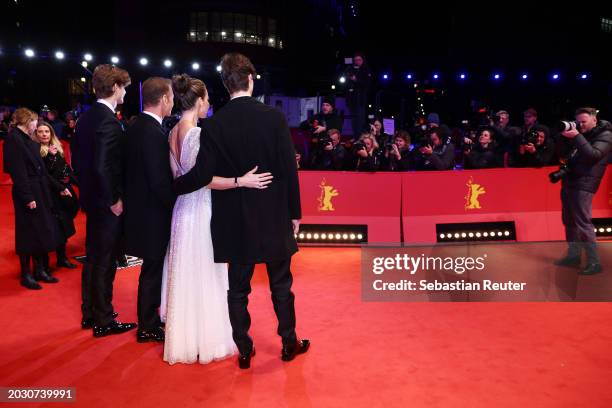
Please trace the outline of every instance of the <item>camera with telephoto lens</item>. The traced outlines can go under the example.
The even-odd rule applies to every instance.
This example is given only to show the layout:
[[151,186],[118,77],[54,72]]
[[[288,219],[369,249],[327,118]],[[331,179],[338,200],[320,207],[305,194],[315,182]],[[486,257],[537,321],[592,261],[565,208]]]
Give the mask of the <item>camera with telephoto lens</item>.
[[551,183],[556,183],[558,182],[565,177],[570,173],[570,168],[565,164],[564,164],[560,166],[559,170],[550,173],[549,176]]
[[354,151],[357,152],[361,150],[365,150],[366,148],[365,144],[361,141],[357,141],[353,146]]
[[531,129],[526,133],[522,135],[520,144],[522,145],[526,145],[530,143],[534,145],[534,147],[537,143],[538,137],[538,130],[536,129]]
[[560,121],[558,124],[557,129],[558,127],[559,132],[563,132],[573,130],[579,130],[579,128],[578,124],[574,121]]
[[321,149],[325,149],[328,145],[332,145],[332,138],[327,135],[323,136],[319,139],[319,148]]

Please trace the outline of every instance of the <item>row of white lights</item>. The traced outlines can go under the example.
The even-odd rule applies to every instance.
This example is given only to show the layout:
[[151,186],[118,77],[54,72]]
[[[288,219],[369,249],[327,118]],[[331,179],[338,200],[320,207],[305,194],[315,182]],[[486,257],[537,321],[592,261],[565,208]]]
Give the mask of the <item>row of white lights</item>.
[[490,232],[471,232],[451,233],[445,234],[443,233],[439,235],[440,239],[451,239],[468,238],[466,237],[473,238],[478,238],[485,237],[483,238],[494,237],[508,237],[511,235],[509,231],[505,231],[503,232],[499,231],[495,232],[494,230]]
[[594,231],[597,232],[602,233],[606,232],[608,233],[612,233],[612,227],[605,228],[601,228],[601,226],[599,229],[595,228]]
[[[85,53],[83,56],[83,60],[80,64],[85,68],[87,68],[89,64],[93,59],[93,55],[89,53]],[[34,58],[36,55],[34,50],[30,48],[27,48],[24,53],[26,57],[30,58]],[[64,60],[66,56],[63,51],[55,51],[55,58],[59,60]],[[149,64],[149,60],[145,57],[141,57],[139,60],[139,64],[142,66],[146,66]],[[172,60],[168,59],[163,60],[163,65],[167,68],[171,68],[173,64]],[[119,57],[115,56],[111,56],[110,61],[114,64],[118,64],[120,61]],[[199,70],[201,65],[197,62],[193,62],[191,66],[193,70]],[[219,64],[216,67],[217,72],[221,72],[222,68]],[[257,79],[261,79],[261,75],[257,75]]]
[[300,234],[295,234],[295,238],[311,240],[311,239],[316,240],[357,240],[363,240],[363,234],[358,234],[350,233],[352,234],[342,233],[344,234],[336,233],[320,233],[322,234],[316,233],[298,233]]

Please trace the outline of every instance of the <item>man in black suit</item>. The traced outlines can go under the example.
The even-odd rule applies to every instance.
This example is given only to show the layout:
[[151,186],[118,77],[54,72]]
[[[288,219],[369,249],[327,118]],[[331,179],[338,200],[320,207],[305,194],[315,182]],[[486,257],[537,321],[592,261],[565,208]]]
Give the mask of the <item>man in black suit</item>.
[[97,66],[93,74],[92,82],[98,101],[78,120],[72,146],[72,162],[79,181],[81,205],[87,214],[86,235],[86,251],[87,259],[82,272],[82,329],[93,328],[93,336],[100,337],[124,332],[137,327],[132,323],[121,323],[115,320],[116,315],[112,303],[113,282],[116,270],[116,256],[121,230],[121,215],[123,210],[122,195],[122,146],[124,135],[123,127],[115,115],[116,104],[121,104],[126,93],[125,89],[130,83],[130,77],[126,71],[112,65],[105,64]]
[[164,334],[158,312],[160,306],[163,265],[170,234],[172,214],[175,198],[172,186],[173,179],[169,159],[169,145],[166,133],[162,127],[163,118],[170,115],[174,104],[172,87],[170,79],[155,77],[146,80],[142,86],[142,98],[144,109],[127,131],[125,165],[124,224],[127,253],[143,258],[138,290],[138,326],[137,342],[164,341]]
[[266,263],[274,307],[278,320],[278,333],[282,338],[281,358],[286,362],[309,349],[309,340],[298,340],[295,331],[296,324],[290,267],[291,257],[298,250],[294,235],[298,232],[301,213],[298,177],[294,150],[287,122],[281,112],[252,98],[255,70],[248,58],[234,52],[224,56],[221,63],[223,82],[232,99],[209,120],[203,121],[201,143],[196,163],[192,170],[175,181],[175,191],[180,194],[190,193],[210,183],[212,176],[237,177],[258,165],[261,172],[272,172],[275,180],[265,189],[249,189],[213,190],[211,227],[215,262],[229,262],[229,279],[228,302],[234,340],[240,353],[239,368],[249,368],[251,358],[255,352],[252,340],[248,334],[251,319],[247,307],[255,263]]

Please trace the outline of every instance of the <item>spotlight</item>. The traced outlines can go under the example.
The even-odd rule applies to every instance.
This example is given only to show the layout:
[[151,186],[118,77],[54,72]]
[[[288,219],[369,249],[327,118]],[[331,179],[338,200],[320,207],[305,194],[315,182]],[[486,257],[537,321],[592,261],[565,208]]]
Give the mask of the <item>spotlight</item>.
[[334,235],[333,234],[329,234],[328,237],[329,240],[333,240],[334,239]]
[[315,233],[313,236],[314,239],[317,240],[319,239],[319,234]]
[[584,80],[588,79],[588,74],[584,73],[580,75],[580,79]]
[[552,75],[552,79],[554,80],[558,80],[560,77],[561,76],[557,73],[555,73]]
[[145,57],[141,58],[140,59],[139,61],[140,65],[145,66],[149,63],[148,62],[147,58],[143,58]]
[[499,238],[500,237],[503,235],[502,232],[498,232],[497,234]]
[[600,228],[599,231],[601,233],[602,233],[606,230],[604,228]]
[[93,57],[92,54],[88,53],[85,53],[83,59],[84,57],[84,60],[89,62],[92,61]]
[[446,235],[444,234],[440,234],[440,239],[445,239]]
[[221,31],[221,36],[224,37],[228,34],[224,31],[222,33]]
[[237,38],[241,38],[242,37],[242,33],[238,32],[236,32],[235,35]]
[[350,234],[350,238],[351,240],[355,240],[356,237],[355,234]]
[[370,104],[367,106],[370,108],[372,108],[372,105]]
[[200,66],[199,63],[195,62],[192,65],[192,69],[195,70],[199,70]]
[[483,237],[486,237],[484,238],[488,237],[489,234],[486,232],[484,232],[483,235]]
[[302,233],[300,233],[299,236],[300,239],[304,239],[305,235]]
[[217,65],[216,70],[218,71],[216,72],[221,72],[222,70],[222,69],[221,65]]
[[410,80],[414,77],[413,76],[412,74],[406,74],[406,79]]
[[471,232],[467,235],[471,238],[475,237],[474,236],[474,233]]
[[358,240],[360,240],[364,237],[363,236],[362,234],[358,234],[357,237]]
[[606,233],[607,231],[608,233],[612,232],[612,227],[611,229],[610,227],[606,229]]
[[308,233],[307,232],[306,237],[307,239],[311,239],[312,238],[312,234]]
[[467,234],[465,233],[461,233],[461,237],[464,238],[468,237],[467,236]]
[[335,236],[336,240],[340,240],[341,238],[341,234],[337,233]]
[[493,237],[495,236],[495,232],[490,232],[490,236]]
[[170,68],[172,65],[172,61],[168,59],[166,59],[163,64],[166,68]]
[[433,73],[433,79],[437,79],[435,80],[439,79],[439,74],[435,73],[434,75]]
[[29,48],[27,49],[26,49],[24,53],[26,57],[31,58],[33,58],[35,55],[35,51]]
[[345,83],[346,82],[346,78],[343,76],[342,75],[339,79],[340,84],[341,83]]
[[455,233],[454,235],[455,239],[457,239],[461,236],[460,235],[459,233]]
[[269,38],[269,44],[273,45],[275,41],[274,38]]
[[331,89],[334,90],[336,89],[335,85],[331,85]]
[[521,80],[526,80],[528,79],[528,75],[526,74],[522,74],[521,78],[523,79]]
[[87,68],[88,66],[88,65],[87,61],[82,61],[81,63],[82,67]]
[[261,79],[261,75],[257,74],[256,77],[257,80],[260,80]]
[[477,238],[480,238],[481,237],[481,233],[479,232],[478,232],[475,234]]
[[327,239],[327,234],[323,233],[322,235],[321,233],[321,239]]
[[413,87],[416,88],[418,87],[418,84],[414,83],[416,84],[413,84]]
[[59,60],[63,60],[65,57],[65,55],[63,51],[56,51],[55,54],[55,58]]
[[389,74],[386,73],[382,75],[382,77],[384,80],[388,80],[389,78]]
[[510,237],[510,232],[508,231],[504,231],[504,236],[508,237],[509,235]]
[[82,77],[80,78],[81,82],[85,83],[86,82],[86,78],[84,77]]
[[119,62],[119,58],[116,56],[112,56],[111,58],[111,62],[114,64],[118,64]]
[[461,73],[459,76],[459,78],[463,80],[463,79],[467,79],[465,78],[467,77],[465,73]]
[[501,76],[499,73],[495,73],[493,76],[493,79],[498,80],[502,77]]
[[348,239],[348,234],[343,234],[342,237],[345,241],[346,240]]

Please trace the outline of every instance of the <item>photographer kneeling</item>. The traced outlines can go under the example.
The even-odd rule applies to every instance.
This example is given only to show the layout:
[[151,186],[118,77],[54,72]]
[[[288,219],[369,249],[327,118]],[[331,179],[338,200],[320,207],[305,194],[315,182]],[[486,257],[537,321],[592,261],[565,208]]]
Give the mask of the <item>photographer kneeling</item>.
[[562,219],[566,233],[566,240],[569,246],[567,256],[555,262],[556,265],[569,266],[580,266],[581,250],[584,246],[587,257],[587,266],[578,273],[584,275],[592,275],[602,271],[596,248],[596,236],[592,219],[592,198],[597,191],[607,166],[608,155],[612,148],[612,126],[608,121],[597,121],[597,111],[592,108],[579,108],[575,115],[576,122],[565,122],[565,129],[561,135],[571,141],[571,150],[564,165],[557,171],[550,174],[552,183],[562,180],[561,198],[562,204]]
[[365,171],[374,172],[380,170],[383,155],[378,146],[373,136],[368,133],[364,133],[360,138],[360,140],[354,144],[354,154],[356,159],[356,163],[355,167],[357,171]]
[[454,161],[455,149],[453,143],[443,143],[438,129],[435,128],[430,130],[422,142],[415,155],[415,166],[416,170],[452,170],[454,167]]

